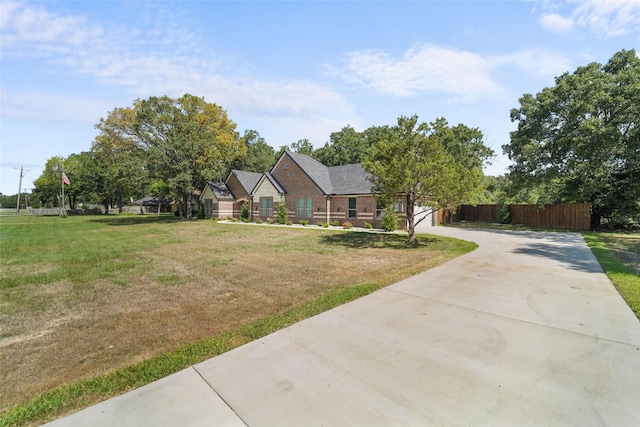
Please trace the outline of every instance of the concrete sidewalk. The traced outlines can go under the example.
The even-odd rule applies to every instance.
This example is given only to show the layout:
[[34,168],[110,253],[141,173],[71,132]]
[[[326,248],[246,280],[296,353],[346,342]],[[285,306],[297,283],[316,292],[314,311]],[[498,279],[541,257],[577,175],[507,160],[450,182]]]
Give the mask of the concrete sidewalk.
[[481,245],[478,250],[353,302],[307,320],[134,391],[54,422],[50,426],[485,426],[640,426],[640,323],[615,290],[579,234],[472,230],[437,227],[429,232],[475,241]]

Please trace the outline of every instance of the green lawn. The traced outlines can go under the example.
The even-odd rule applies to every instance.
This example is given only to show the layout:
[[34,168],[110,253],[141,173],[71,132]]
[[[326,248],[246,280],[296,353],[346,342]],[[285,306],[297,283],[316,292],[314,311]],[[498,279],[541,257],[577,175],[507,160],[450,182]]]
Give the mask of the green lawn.
[[207,220],[183,221],[167,216],[30,217],[32,216],[0,216],[0,364],[0,426],[40,424],[148,383],[250,341],[442,263],[476,248],[475,244],[442,237],[422,236],[419,247],[406,246],[406,235],[357,232],[309,227],[284,227],[264,225],[222,224]]
[[586,241],[615,287],[636,315],[640,320],[640,233],[617,233],[585,232],[583,234]]

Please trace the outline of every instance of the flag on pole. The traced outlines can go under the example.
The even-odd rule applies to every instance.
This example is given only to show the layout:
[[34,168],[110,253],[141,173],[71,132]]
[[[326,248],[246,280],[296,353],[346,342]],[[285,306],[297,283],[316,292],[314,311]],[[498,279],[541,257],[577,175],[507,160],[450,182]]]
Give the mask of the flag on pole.
[[66,172],[62,172],[62,182],[67,185],[70,185],[70,182],[68,178],[65,173]]

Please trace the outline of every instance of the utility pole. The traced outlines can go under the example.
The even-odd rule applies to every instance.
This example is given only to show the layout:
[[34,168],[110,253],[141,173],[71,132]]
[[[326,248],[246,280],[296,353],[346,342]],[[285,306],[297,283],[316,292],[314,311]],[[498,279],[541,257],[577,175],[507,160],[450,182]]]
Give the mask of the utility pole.
[[[19,214],[20,205],[21,187],[22,179],[25,173],[23,169],[23,166],[21,166],[20,170],[19,189],[17,197],[16,210],[16,214]],[[14,169],[17,169],[15,166]],[[29,171],[28,169],[27,172]]]

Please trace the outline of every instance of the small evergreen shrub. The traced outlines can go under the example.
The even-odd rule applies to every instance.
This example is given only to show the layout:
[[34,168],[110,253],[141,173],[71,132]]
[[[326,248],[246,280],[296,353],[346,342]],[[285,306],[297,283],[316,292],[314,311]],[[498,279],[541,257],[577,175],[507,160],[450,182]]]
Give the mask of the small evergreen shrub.
[[330,225],[326,222],[323,222],[319,224],[320,226],[324,228],[328,228],[329,226]]
[[391,232],[397,230],[398,226],[398,222],[396,213],[391,206],[385,209],[385,213],[382,222],[382,226],[383,230],[387,232]]
[[241,213],[240,217],[244,222],[248,222],[249,218],[250,218],[249,205],[247,202],[244,202],[241,207]]
[[365,222],[365,228],[368,229],[373,229],[373,225],[371,223],[367,222]]
[[511,221],[510,212],[508,204],[503,200],[498,200],[497,205],[497,212],[498,222],[501,224],[509,224]]
[[333,220],[335,221],[332,221],[331,225],[336,227],[340,226],[340,222],[337,220]]
[[287,224],[288,220],[288,213],[289,213],[285,203],[281,201],[278,205],[276,213],[276,222],[279,224]]
[[304,226],[307,226],[308,224],[308,220],[300,220],[300,224]]

